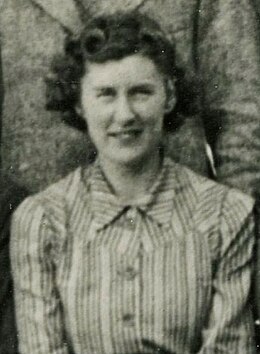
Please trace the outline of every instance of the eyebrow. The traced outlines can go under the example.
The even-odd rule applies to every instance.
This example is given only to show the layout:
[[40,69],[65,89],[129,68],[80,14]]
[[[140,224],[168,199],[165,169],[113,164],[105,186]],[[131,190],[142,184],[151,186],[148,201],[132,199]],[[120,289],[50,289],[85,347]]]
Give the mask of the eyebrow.
[[[129,89],[144,88],[142,89],[154,88],[155,84],[151,82],[146,82],[142,83],[134,83],[131,87],[130,85]],[[101,84],[93,87],[94,90],[105,90],[110,89],[112,90],[117,88],[113,86],[108,84]]]
[[138,84],[138,83],[134,85],[129,89],[153,89],[155,85],[152,83],[142,83]]

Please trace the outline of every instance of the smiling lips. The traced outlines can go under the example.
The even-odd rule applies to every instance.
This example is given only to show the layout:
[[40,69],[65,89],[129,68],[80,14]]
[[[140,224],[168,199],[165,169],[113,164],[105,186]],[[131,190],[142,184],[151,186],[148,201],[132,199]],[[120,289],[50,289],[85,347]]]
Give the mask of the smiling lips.
[[125,130],[121,130],[109,132],[109,136],[116,138],[120,140],[130,140],[138,137],[141,135],[142,131],[141,129],[127,129]]

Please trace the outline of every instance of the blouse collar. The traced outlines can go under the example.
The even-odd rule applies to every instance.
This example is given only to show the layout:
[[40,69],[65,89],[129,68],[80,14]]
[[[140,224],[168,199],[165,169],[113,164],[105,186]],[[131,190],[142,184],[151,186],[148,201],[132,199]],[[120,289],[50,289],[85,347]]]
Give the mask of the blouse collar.
[[88,188],[90,192],[90,205],[96,221],[98,230],[99,229],[106,227],[131,207],[135,207],[143,213],[155,220],[158,224],[165,225],[169,224],[173,211],[173,199],[177,188],[176,164],[168,158],[164,158],[161,171],[152,187],[145,197],[141,198],[135,203],[130,205],[121,203],[119,199],[113,194],[100,166],[99,159],[95,162],[88,177],[89,178],[84,177],[85,182],[87,179]]

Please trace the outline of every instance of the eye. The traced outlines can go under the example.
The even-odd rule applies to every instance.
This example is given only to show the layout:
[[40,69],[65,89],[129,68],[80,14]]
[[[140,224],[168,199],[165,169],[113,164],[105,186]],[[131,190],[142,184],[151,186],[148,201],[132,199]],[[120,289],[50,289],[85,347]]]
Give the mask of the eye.
[[116,94],[115,90],[113,88],[109,87],[104,87],[106,88],[102,88],[97,91],[97,97],[102,97],[100,98],[105,97],[103,98],[107,97],[111,97],[111,98],[115,96]]
[[149,97],[149,96],[153,95],[154,91],[155,90],[151,87],[145,86],[139,86],[132,88],[130,92],[130,95],[136,97]]

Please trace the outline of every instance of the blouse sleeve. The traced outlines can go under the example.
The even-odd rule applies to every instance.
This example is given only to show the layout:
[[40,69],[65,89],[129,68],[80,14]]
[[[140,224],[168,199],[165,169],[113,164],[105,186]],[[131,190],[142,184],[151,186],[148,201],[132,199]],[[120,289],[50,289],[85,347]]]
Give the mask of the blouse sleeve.
[[216,353],[237,354],[250,354],[255,353],[254,344],[254,332],[253,321],[249,301],[249,296],[252,271],[253,250],[254,242],[254,226],[253,217],[251,209],[251,199],[244,203],[243,194],[238,199],[238,192],[230,191],[226,198],[221,212],[220,223],[220,231],[221,247],[213,280],[213,297],[211,310],[209,314],[207,327],[203,332],[203,346],[198,354],[212,354]]
[[19,348],[21,354],[69,354],[65,340],[61,304],[57,290],[55,286],[55,265],[51,257],[53,239],[55,234],[50,222],[46,216],[43,207],[33,197],[25,200],[15,212],[12,224],[11,237],[11,257],[14,280],[16,312],[19,338]]

